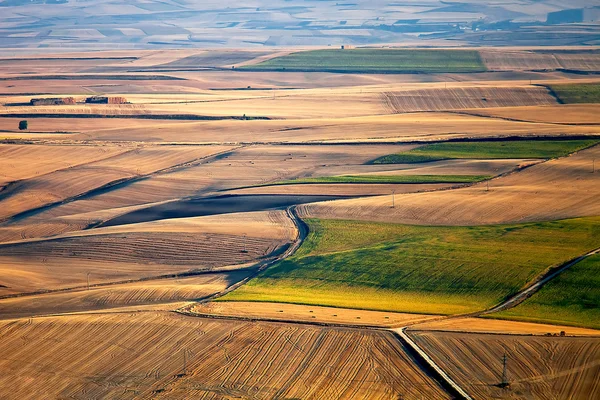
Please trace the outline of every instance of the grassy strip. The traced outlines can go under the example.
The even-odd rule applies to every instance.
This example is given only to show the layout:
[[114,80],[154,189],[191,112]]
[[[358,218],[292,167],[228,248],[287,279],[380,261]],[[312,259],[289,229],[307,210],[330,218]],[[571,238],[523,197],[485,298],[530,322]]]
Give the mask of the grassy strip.
[[596,254],[574,265],[544,286],[541,290],[523,303],[513,309],[490,315],[494,318],[511,319],[533,322],[539,322],[586,327],[600,329],[600,255]]
[[423,184],[446,183],[473,183],[492,178],[492,176],[480,175],[350,175],[346,176],[336,176],[324,177],[304,178],[293,180],[289,180],[273,183],[267,185],[317,184],[333,184],[337,183],[348,184]]
[[511,141],[469,142],[450,142],[430,144],[404,152],[385,156],[375,159],[372,163],[379,164],[418,163],[452,159],[503,159],[536,158],[542,159],[560,157],[581,150],[598,143],[598,140],[590,139],[577,139],[575,140],[549,140],[541,141],[533,140]]
[[475,51],[465,50],[430,50],[408,49],[350,49],[346,50],[318,50],[293,53],[288,55],[271,59],[258,64],[240,67],[240,69],[267,71],[341,72],[372,73],[424,73],[447,72],[481,72],[486,70],[479,53]]
[[258,301],[272,301],[390,311],[436,314],[449,314],[471,312],[491,307],[529,283],[551,266],[560,264],[597,246],[600,217],[559,221],[509,225],[466,227],[434,227],[337,220],[308,220],[310,234],[296,254],[263,272],[259,277],[226,296],[223,300]]
[[568,104],[581,103],[600,103],[600,84],[594,83],[584,83],[582,84],[560,84],[548,86],[554,93],[562,103]]

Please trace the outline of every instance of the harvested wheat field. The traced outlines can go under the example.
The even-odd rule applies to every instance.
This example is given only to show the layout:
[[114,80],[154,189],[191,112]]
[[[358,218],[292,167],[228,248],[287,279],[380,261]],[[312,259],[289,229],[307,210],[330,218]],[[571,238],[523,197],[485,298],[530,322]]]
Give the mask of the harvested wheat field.
[[90,230],[49,239],[26,240],[0,245],[1,294],[12,294],[22,292],[35,292],[65,288],[86,286],[88,277],[92,284],[97,284],[181,273],[192,270],[209,270],[230,266],[246,264],[269,256],[284,248],[296,235],[295,227],[283,211],[267,212],[171,220]]
[[183,316],[172,313],[141,311],[100,315],[76,315],[16,320],[0,323],[3,339],[0,344],[0,368],[4,372],[0,382],[0,396],[7,399],[32,399],[42,392],[51,397],[138,398],[217,398],[239,396],[266,399],[275,397],[290,398],[336,398],[352,396],[387,399],[395,398],[399,392],[406,398],[448,398],[444,392],[414,364],[403,348],[390,333],[282,324],[227,321]]
[[193,301],[211,296],[223,291],[232,285],[246,278],[252,271],[246,270],[201,274],[196,276],[154,280],[146,280],[129,283],[100,285],[91,287],[45,294],[33,295],[0,299],[0,319],[12,319],[36,316],[100,310],[115,309],[144,305],[167,304],[184,301]]
[[546,324],[504,320],[496,320],[489,318],[453,318],[451,319],[444,319],[437,321],[425,322],[408,330],[414,329],[416,331],[437,331],[460,332],[469,332],[499,334],[528,335],[560,335],[561,331],[568,336],[593,336],[600,337],[600,330],[575,327],[571,326],[551,325]]
[[[257,0],[248,6],[229,0],[209,2],[147,0],[127,3],[109,0],[95,2],[0,0],[0,399],[304,399],[309,400],[491,398],[526,399],[600,399],[600,340],[596,286],[600,215],[600,79],[600,13],[584,2],[486,0],[455,3],[426,0],[407,4],[358,0],[352,3]],[[501,389],[502,356],[507,353],[508,385]]]
[[[211,155],[229,149],[221,146],[202,146],[189,148],[164,146],[159,148],[133,148],[97,161],[53,171],[15,182],[0,192],[0,205],[4,211],[0,215],[0,219],[8,219],[26,211],[52,204],[61,203],[68,199],[73,199],[92,194],[94,190],[116,185],[170,168],[175,170],[183,165],[198,163],[204,158]],[[21,158],[18,163],[27,163],[26,159]]]
[[223,301],[199,304],[188,309],[192,314],[218,317],[227,317],[243,319],[302,322],[341,325],[390,327],[416,323],[436,318],[434,315],[407,314],[391,312],[384,312],[315,306],[280,303],[254,302],[238,302]]
[[[525,398],[548,399],[564,398],[575,399],[588,399],[597,398],[600,393],[600,382],[597,378],[600,373],[600,338],[544,337],[534,336],[491,335],[449,332],[414,332],[410,334],[420,346],[468,392],[475,398],[496,398],[521,399]],[[502,357],[507,354],[507,375],[510,386],[503,389],[498,386],[502,381]]]
[[465,110],[464,112],[474,115],[519,121],[529,121],[537,123],[542,123],[563,124],[566,126],[591,124],[600,125],[600,105],[594,104],[564,104],[566,105],[554,106],[550,105],[544,106],[508,107],[491,109]]
[[346,200],[300,206],[301,215],[322,218],[357,219],[427,225],[476,225],[551,220],[596,215],[600,215],[600,204],[597,200],[600,195],[600,172],[592,173],[593,160],[600,158],[600,146],[595,146],[571,156],[549,161],[532,166],[516,174],[500,177],[489,182],[489,190],[486,182],[455,190],[429,193],[405,194],[396,196],[396,208],[391,208],[389,196]]
[[437,111],[476,108],[486,108],[545,105],[556,104],[556,100],[547,89],[538,87],[524,87],[504,88],[476,87],[474,88],[439,89],[429,89],[400,92],[388,92],[382,94],[382,100],[386,105],[391,113],[399,113],[421,111]]

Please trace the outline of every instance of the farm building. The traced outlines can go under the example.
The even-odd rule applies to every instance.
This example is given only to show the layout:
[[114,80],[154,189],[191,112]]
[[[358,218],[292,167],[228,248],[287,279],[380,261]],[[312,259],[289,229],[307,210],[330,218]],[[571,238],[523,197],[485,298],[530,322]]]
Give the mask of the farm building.
[[30,105],[34,106],[51,105],[72,105],[77,103],[73,97],[66,97],[64,98],[41,98],[31,99],[30,101]]
[[92,97],[86,98],[86,103],[91,104],[123,104],[127,103],[126,99],[123,97],[114,97],[98,96],[94,96]]

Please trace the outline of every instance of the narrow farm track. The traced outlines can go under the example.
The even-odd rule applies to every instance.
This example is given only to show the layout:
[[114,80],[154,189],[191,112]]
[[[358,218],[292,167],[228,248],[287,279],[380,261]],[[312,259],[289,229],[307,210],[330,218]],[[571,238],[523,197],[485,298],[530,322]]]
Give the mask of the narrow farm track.
[[550,271],[534,283],[510,297],[501,303],[488,310],[479,313],[476,315],[483,315],[506,310],[515,307],[527,299],[540,290],[543,286],[574,265],[593,255],[600,253],[600,247],[564,264]]

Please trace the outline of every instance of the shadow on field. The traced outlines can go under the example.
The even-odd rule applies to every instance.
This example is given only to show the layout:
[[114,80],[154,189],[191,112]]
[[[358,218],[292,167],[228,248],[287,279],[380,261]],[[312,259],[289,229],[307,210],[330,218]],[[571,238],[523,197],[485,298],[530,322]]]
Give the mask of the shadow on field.
[[293,205],[345,198],[344,196],[310,195],[225,195],[205,198],[182,200],[134,211],[104,222],[101,226],[112,226],[145,222],[165,219],[180,218],[244,212],[260,211],[285,208]]

